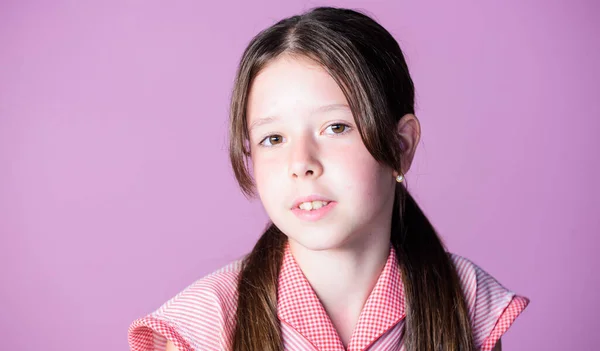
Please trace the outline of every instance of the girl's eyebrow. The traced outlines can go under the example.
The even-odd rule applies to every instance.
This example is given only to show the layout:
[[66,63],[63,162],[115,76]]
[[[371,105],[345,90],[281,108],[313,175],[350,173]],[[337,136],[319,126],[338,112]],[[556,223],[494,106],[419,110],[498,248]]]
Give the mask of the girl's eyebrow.
[[[324,105],[311,110],[310,114],[327,112],[335,110],[346,110],[350,111],[350,107],[347,104],[341,103],[334,104]],[[256,120],[250,124],[249,131],[252,132],[256,128],[260,126],[267,125],[280,119],[276,116],[266,116],[268,117],[263,117]]]
[[256,128],[261,126],[266,125],[278,120],[279,119],[278,117],[270,116],[268,117],[263,117],[258,119],[251,123],[251,124],[249,128],[249,132],[251,132]]

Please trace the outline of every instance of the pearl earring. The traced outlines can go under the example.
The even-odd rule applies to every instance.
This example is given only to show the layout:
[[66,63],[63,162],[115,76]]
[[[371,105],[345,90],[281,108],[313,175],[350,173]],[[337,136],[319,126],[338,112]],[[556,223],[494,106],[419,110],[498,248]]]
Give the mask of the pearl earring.
[[404,176],[400,174],[396,177],[396,181],[399,183],[403,181],[404,177]]

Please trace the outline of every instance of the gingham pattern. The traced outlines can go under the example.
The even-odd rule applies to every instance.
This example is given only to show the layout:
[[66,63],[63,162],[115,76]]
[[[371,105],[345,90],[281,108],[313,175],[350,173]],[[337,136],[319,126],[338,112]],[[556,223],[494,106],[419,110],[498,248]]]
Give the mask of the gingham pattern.
[[[344,347],[332,323],[320,301],[291,254],[288,245],[286,245],[278,289],[278,317],[306,338],[319,350],[325,351],[344,350]],[[400,272],[396,259],[395,251],[390,244],[390,250],[386,264],[364,306],[348,346],[348,351],[364,350],[369,345],[404,318],[404,296],[400,282]]]
[[523,309],[529,304],[529,299],[516,295],[512,300],[497,322],[489,336],[483,343],[481,347],[481,351],[491,351],[497,342],[510,326]]
[[[516,318],[525,308],[529,303],[529,299],[517,295],[503,286],[492,276],[468,259],[454,254],[449,254],[457,270],[463,289],[469,312],[473,330],[474,342],[478,350],[485,351],[492,350],[498,339],[505,333]],[[501,324],[498,322],[504,320],[511,322]]]
[[[240,259],[196,281],[164,304],[154,312],[133,322],[127,332],[131,351],[164,351],[167,338],[172,341],[181,351],[202,350],[225,350],[232,339],[237,298],[237,280],[241,267]],[[313,351],[328,350],[345,351],[337,333],[318,298],[286,245],[283,263],[279,278],[278,297],[278,316],[280,320],[284,349],[288,351]],[[468,259],[454,254],[449,254],[457,269],[465,296],[473,328],[476,350],[491,351],[499,338],[507,331],[517,317],[529,304],[529,300],[503,287],[499,282]],[[403,341],[405,318],[405,303],[400,271],[397,265],[395,251],[392,246],[385,266],[361,313],[347,350],[360,351],[404,351]]]

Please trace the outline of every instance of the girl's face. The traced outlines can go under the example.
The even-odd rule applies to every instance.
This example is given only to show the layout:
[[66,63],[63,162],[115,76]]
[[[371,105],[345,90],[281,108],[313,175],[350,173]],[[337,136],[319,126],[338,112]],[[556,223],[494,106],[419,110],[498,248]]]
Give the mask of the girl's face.
[[[288,236],[291,245],[299,244],[311,250],[357,247],[368,244],[368,240],[389,239],[395,182],[393,171],[390,167],[379,164],[367,150],[361,138],[343,92],[327,72],[311,60],[282,56],[265,67],[255,79],[251,88],[247,109],[248,130],[250,134],[251,158],[257,190],[265,210],[274,224]],[[298,208],[299,200],[308,202]],[[315,198],[326,202],[311,202]]]

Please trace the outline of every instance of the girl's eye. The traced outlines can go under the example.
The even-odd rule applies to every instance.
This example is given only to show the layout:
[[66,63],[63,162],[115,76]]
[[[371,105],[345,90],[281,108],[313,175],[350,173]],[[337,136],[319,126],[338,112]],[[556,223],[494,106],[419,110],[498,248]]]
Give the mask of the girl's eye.
[[350,127],[348,125],[341,123],[336,123],[327,127],[326,130],[330,130],[333,132],[331,133],[326,133],[329,134],[343,134],[349,131]]
[[[330,125],[326,128],[326,134],[333,135],[339,135],[347,133],[352,128],[348,125],[343,123],[335,123]],[[274,134],[266,137],[259,143],[260,146],[269,147],[275,146],[283,142],[283,138],[281,135]]]
[[282,142],[282,136],[278,135],[271,135],[269,136],[268,136],[260,142],[260,145],[265,146],[273,146]]

